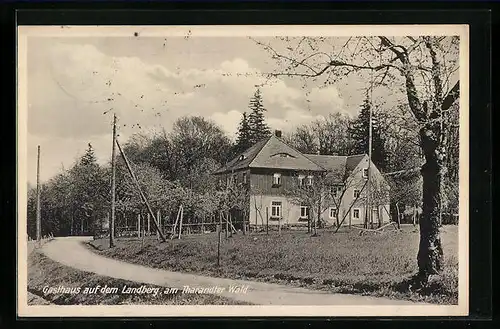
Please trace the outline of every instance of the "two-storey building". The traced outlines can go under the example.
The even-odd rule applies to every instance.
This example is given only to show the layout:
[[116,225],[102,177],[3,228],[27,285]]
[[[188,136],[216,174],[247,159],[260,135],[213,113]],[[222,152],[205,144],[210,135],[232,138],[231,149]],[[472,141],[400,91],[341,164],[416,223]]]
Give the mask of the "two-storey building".
[[[280,131],[260,141],[234,158],[215,172],[221,184],[232,183],[249,190],[249,210],[242,213],[247,214],[246,222],[252,225],[276,225],[280,223],[286,225],[307,225],[312,212],[309,205],[299,203],[290,193],[301,186],[313,188],[317,184],[322,184],[323,193],[328,194],[330,203],[321,207],[320,219],[328,225],[343,221],[343,225],[364,223],[368,201],[366,197],[366,183],[368,176],[368,156],[364,154],[349,156],[303,154],[283,141]],[[389,213],[388,186],[373,162],[370,167],[371,204],[373,211],[372,219],[374,223],[390,221]],[[324,180],[332,184],[325,187]]]

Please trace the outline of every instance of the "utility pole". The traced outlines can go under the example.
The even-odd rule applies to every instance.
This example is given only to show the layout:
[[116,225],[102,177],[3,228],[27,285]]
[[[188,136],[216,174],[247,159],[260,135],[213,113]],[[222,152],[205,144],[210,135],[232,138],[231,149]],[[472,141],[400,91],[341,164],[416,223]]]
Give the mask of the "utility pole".
[[38,243],[40,243],[41,239],[41,219],[40,192],[41,194],[40,187],[40,146],[38,146],[37,151],[37,193],[36,198],[37,196],[36,203],[36,238]]
[[369,134],[368,157],[369,155],[368,164],[368,169],[367,176],[368,174],[367,191],[367,224],[370,223],[372,230],[373,228],[372,216],[371,195],[371,170],[372,148],[372,118],[373,104],[372,100],[373,94],[373,73],[371,79],[370,93],[369,116]]
[[112,147],[111,170],[112,168],[111,187],[111,216],[109,226],[110,234],[109,232],[110,240],[110,245],[109,243],[110,248],[114,247],[114,238],[115,212],[115,206],[116,197],[115,193],[116,187],[115,177],[116,167],[116,114],[113,114],[113,129],[112,138],[113,140]]

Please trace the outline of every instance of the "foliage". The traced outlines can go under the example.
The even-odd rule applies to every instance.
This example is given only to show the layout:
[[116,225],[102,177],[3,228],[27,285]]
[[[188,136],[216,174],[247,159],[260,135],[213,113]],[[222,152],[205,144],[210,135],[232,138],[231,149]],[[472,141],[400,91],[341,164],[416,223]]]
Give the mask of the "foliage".
[[312,154],[333,155],[350,155],[354,146],[353,142],[348,133],[348,128],[350,124],[350,118],[346,115],[339,112],[331,113],[324,119],[317,119],[309,124],[305,124],[298,127],[286,138],[287,142],[302,153]]
[[[418,139],[425,161],[422,167],[423,185],[423,216],[420,222],[421,236],[418,256],[419,276],[424,284],[432,274],[439,273],[442,268],[443,258],[439,228],[440,215],[443,204],[442,195],[444,194],[447,157],[446,149],[449,144],[450,109],[459,97],[460,87],[458,76],[460,40],[458,36],[400,36],[396,37],[378,36],[352,36],[344,39],[305,37],[290,38],[286,37],[278,38],[276,45],[267,44],[257,41],[270,55],[276,61],[277,69],[271,76],[282,76],[297,77],[316,82],[321,79],[324,85],[329,85],[354,74],[370,82],[369,89],[379,88],[401,100],[401,104],[407,105],[418,126]],[[368,78],[364,72],[370,73]]]
[[[358,116],[351,124],[348,130],[348,132],[353,141],[352,146],[353,144],[352,154],[369,154],[369,136],[370,114],[370,109],[372,105],[369,99],[365,99],[362,105]],[[376,113],[372,113],[372,152],[371,154],[372,160],[379,170],[383,172],[386,171],[387,165],[387,154],[385,150],[385,141],[381,132],[382,128],[379,124]]]
[[235,148],[234,146],[235,152],[233,153],[237,154],[241,153],[252,146],[255,139],[252,135],[252,131],[247,112],[243,112],[241,120],[238,127],[237,138]]

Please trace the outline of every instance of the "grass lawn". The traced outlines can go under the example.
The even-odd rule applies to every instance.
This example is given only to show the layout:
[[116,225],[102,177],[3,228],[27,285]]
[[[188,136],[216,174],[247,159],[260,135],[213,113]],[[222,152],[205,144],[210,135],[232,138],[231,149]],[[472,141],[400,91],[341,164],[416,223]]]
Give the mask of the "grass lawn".
[[361,236],[357,230],[344,229],[335,234],[330,231],[322,231],[316,238],[303,231],[283,231],[281,235],[276,232],[243,235],[239,234],[227,239],[222,236],[221,253],[221,265],[217,268],[217,233],[187,236],[162,243],[151,237],[145,238],[143,242],[138,238],[117,239],[115,248],[108,249],[109,241],[104,239],[92,241],[93,251],[105,256],[151,267],[218,277],[245,279],[293,285],[336,292],[362,294],[443,304],[458,304],[458,226],[445,226],[441,229],[445,260],[444,270],[440,276],[432,276],[428,286],[415,291],[411,286],[411,276],[417,272],[416,258],[419,239],[418,227],[404,225],[401,231],[388,231],[382,234],[371,233]]
[[[49,304],[64,305],[118,305],[122,304],[167,305],[227,305],[246,304],[215,295],[191,294],[159,294],[155,296],[151,294],[120,294],[124,285],[132,288],[142,286],[138,283],[101,276],[95,274],[76,270],[53,261],[37,251],[33,251],[28,258],[28,305],[45,305]],[[77,293],[73,294],[67,293],[44,293],[44,287],[60,287],[75,288],[80,287],[82,292],[86,286],[88,288],[99,286],[118,287],[118,294],[89,294]],[[147,287],[157,287],[148,283]],[[160,290],[165,290],[162,286]]]

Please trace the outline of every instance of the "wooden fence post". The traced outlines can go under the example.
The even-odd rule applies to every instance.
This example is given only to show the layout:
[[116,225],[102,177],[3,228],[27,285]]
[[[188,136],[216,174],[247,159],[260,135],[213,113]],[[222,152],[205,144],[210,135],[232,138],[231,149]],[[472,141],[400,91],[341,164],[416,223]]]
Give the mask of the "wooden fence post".
[[221,239],[222,223],[221,219],[222,215],[222,212],[219,212],[219,222],[218,229],[216,228],[218,232],[218,238],[217,255],[217,265],[219,268],[220,264],[220,260],[221,256],[220,253]]
[[181,237],[182,228],[183,220],[183,207],[181,204],[180,217],[179,230],[178,239],[182,238]]
[[244,211],[246,210],[242,211],[242,222],[243,224],[242,229],[243,235],[246,235],[246,211]]
[[[162,233],[163,231],[162,220],[161,215],[161,211],[159,208],[157,211],[157,216],[159,225],[159,229]],[[157,235],[157,239],[159,240],[160,239],[159,234],[155,234]]]
[[150,215],[148,212],[147,217],[147,234],[150,235]]
[[269,213],[268,209],[269,210],[267,206],[266,208],[266,234],[270,233],[269,232]]
[[140,212],[137,216],[137,228],[138,236],[140,239],[141,235],[141,215]]
[[226,211],[225,218],[225,236],[226,240],[228,237],[229,231],[228,233],[229,227],[228,215]]

